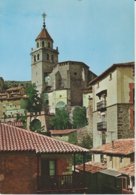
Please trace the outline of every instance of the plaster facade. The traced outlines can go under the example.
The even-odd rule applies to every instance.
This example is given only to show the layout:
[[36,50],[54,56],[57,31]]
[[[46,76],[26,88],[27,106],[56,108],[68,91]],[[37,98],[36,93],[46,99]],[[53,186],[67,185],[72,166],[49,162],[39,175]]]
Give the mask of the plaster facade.
[[99,146],[105,143],[111,142],[113,140],[123,138],[129,138],[134,137],[134,63],[132,62],[124,64],[116,64],[112,66],[101,75],[99,76],[91,83],[93,88],[93,138],[94,136],[93,143],[93,147]]

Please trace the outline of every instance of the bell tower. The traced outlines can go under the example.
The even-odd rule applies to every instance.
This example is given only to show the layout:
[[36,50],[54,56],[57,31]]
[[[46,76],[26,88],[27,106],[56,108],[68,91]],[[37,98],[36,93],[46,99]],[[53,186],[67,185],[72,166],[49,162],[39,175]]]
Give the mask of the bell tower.
[[40,94],[45,91],[48,87],[49,74],[51,73],[53,68],[58,62],[58,57],[59,51],[58,53],[58,48],[54,49],[53,46],[53,40],[49,34],[46,28],[45,22],[46,14],[44,13],[42,14],[43,20],[43,26],[41,31],[35,40],[36,44],[36,48],[32,48],[31,53],[31,69],[32,79],[32,83],[35,83],[38,91],[39,93]]

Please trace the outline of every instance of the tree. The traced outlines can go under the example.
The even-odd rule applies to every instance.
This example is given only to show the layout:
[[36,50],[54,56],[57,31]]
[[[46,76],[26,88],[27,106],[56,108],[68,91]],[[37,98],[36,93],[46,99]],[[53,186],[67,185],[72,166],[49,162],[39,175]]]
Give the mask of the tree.
[[[86,135],[85,137],[84,135],[82,142],[78,145],[84,148],[91,149],[93,146],[93,139],[90,135]],[[82,155],[78,154],[77,153],[76,157],[75,161],[76,159],[76,164],[80,164],[83,163],[83,159]],[[91,154],[89,153],[90,154],[86,154],[86,159],[85,160],[86,162],[91,160]]]
[[86,110],[84,107],[76,107],[73,112],[73,123],[72,121],[73,125],[74,128],[79,128],[83,127],[87,125]]
[[40,96],[39,98],[38,91],[37,92],[36,88],[35,84],[31,84],[31,83],[27,85],[26,88],[25,93],[26,91],[27,98],[22,100],[21,103],[21,107],[25,109],[29,112],[34,112],[36,113],[41,111],[42,109],[42,100]]
[[50,123],[53,127],[55,129],[64,129],[68,128],[69,122],[69,116],[67,111],[63,108],[64,109],[57,109],[56,112],[55,116],[53,117],[52,118],[50,122]]
[[23,124],[23,128],[26,129],[27,127],[27,118],[26,113],[23,115],[17,114],[16,119],[17,121],[21,121]]
[[4,81],[3,77],[0,77],[0,92],[2,92],[4,88]]

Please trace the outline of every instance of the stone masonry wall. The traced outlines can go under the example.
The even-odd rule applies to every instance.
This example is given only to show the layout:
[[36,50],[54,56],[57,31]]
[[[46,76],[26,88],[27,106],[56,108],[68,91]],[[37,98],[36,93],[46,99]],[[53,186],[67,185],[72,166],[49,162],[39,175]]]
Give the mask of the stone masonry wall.
[[13,194],[19,194],[24,193],[22,194],[31,193],[35,193],[36,191],[36,174],[37,168],[36,157],[30,154],[22,154],[22,152],[18,153],[12,153],[14,154],[8,153],[7,154],[1,153],[0,156],[0,193],[6,194],[4,193]]
[[117,112],[118,114],[118,136],[119,140],[121,138],[130,138],[134,137],[134,130],[131,130],[130,127],[130,113],[129,115],[130,105],[128,104],[120,104],[119,103]]

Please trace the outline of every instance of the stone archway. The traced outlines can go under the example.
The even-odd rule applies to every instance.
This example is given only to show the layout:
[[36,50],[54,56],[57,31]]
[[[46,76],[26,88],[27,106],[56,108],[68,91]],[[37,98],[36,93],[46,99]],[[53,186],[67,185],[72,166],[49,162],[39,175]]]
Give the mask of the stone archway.
[[30,124],[30,130],[35,131],[40,131],[42,126],[40,120],[39,119],[35,119],[31,121]]

